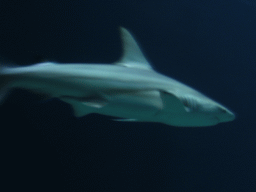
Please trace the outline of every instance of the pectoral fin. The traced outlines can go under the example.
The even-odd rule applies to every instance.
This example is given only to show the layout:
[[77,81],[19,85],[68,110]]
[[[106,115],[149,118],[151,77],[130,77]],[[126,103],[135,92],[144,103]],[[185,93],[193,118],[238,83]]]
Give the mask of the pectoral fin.
[[75,116],[78,117],[84,116],[97,111],[97,109],[99,109],[107,105],[107,101],[103,99],[90,97],[86,98],[72,97],[68,96],[64,96],[60,98],[63,101],[70,104],[72,106],[74,113]]

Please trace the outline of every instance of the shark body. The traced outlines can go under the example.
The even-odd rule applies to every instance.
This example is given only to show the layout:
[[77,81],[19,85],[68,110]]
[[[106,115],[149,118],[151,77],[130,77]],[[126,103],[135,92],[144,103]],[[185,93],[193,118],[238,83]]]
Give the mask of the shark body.
[[224,122],[231,121],[235,118],[233,113],[223,106],[195,90],[171,78],[156,72],[147,61],[133,37],[126,29],[121,28],[121,34],[124,52],[121,59],[117,62],[113,64],[59,64],[51,62],[46,62],[24,67],[9,67],[5,66],[0,68],[0,85],[1,89],[0,96],[0,101],[13,88],[19,88],[28,89],[40,93],[44,93],[51,97],[56,97],[72,106],[75,116],[80,117],[92,113],[97,113],[121,118],[120,121],[160,122],[169,125],[186,127],[203,126],[209,126]]

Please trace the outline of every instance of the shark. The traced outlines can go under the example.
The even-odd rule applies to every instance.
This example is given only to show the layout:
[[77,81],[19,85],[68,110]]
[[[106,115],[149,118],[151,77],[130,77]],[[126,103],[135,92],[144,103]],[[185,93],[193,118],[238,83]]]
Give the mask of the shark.
[[147,122],[163,123],[171,126],[186,127],[195,127],[212,126],[224,122],[228,122],[235,119],[235,114],[225,107],[192,88],[172,78],[156,72],[145,57],[133,36],[127,29],[120,27],[121,40],[122,40],[123,53],[120,59],[116,62],[112,64],[90,64],[80,63],[76,64],[70,63],[62,64],[54,62],[44,62],[26,66],[9,66],[3,63],[0,67],[0,100],[2,104],[9,92],[15,88],[30,90],[36,93],[46,95],[50,98],[57,98],[71,105],[73,110],[73,114],[77,117],[85,116],[92,113],[96,113],[117,118],[112,120],[120,121]]

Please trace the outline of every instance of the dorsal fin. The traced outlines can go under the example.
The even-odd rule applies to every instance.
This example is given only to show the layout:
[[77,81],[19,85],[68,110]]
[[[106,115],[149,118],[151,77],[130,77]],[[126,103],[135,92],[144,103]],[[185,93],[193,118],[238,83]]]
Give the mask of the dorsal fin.
[[146,59],[139,47],[137,43],[130,33],[129,31],[122,27],[120,27],[121,36],[123,49],[123,54],[121,58],[116,64],[119,65],[127,67],[144,69],[149,70],[153,70],[151,66]]

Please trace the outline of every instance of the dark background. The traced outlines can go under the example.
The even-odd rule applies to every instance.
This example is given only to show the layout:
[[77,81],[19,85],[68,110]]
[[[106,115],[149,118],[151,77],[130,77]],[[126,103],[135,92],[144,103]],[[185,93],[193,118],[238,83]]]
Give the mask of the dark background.
[[181,81],[222,103],[235,112],[237,117],[235,121],[211,127],[197,128],[178,128],[156,123],[125,123],[112,121],[107,117],[94,114],[78,119],[72,116],[72,110],[67,104],[55,99],[41,102],[40,97],[26,91],[15,90],[0,108],[1,116],[0,134],[1,148],[1,191],[81,191],[123,191],[160,191],[164,192],[177,191],[182,192],[215,191],[250,192],[255,191],[256,170],[255,83],[256,43],[256,3],[252,1],[232,0],[201,0],[196,1],[184,0],[149,0],[145,1],[131,0],[116,1],[112,0],[71,1],[65,0],[0,0],[0,54],[4,60],[20,65],[29,65],[42,61],[52,61],[62,63],[112,63],[121,56],[121,45],[118,27],[123,26],[132,31],[148,59],[157,71]]

